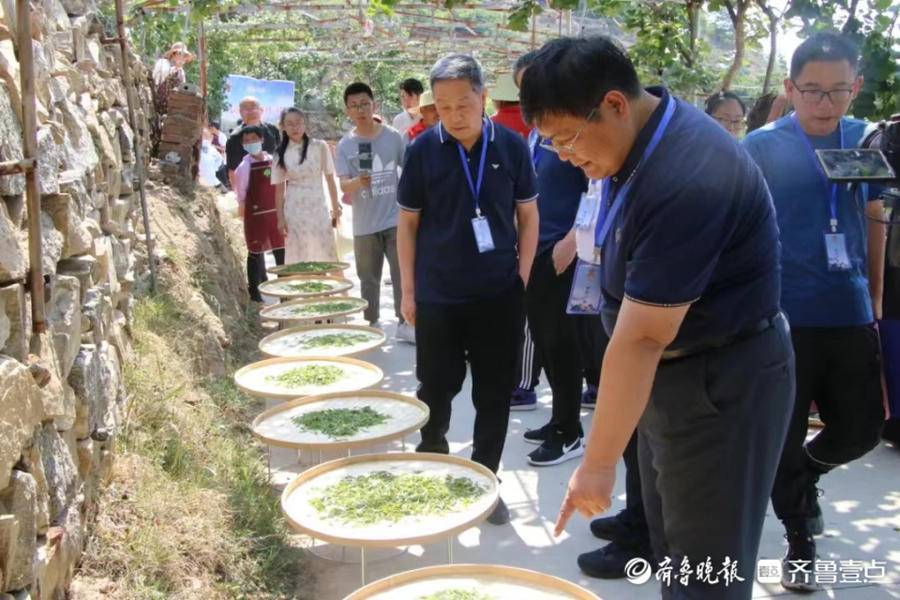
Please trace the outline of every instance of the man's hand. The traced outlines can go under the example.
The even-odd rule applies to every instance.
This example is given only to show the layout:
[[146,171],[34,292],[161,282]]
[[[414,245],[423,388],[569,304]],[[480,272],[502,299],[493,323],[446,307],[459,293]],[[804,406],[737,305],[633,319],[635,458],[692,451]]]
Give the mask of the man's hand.
[[358,176],[358,180],[361,186],[367,188],[371,187],[371,182],[372,178],[370,173],[363,173]]
[[568,521],[576,510],[588,519],[608,510],[611,505],[611,496],[615,481],[615,466],[590,469],[583,464],[574,471],[569,481],[568,488],[555,525],[554,536],[560,536]]
[[283,214],[278,213],[277,218],[277,229],[284,237],[288,237],[288,231],[285,220]]
[[577,254],[577,250],[574,235],[570,234],[555,244],[552,253],[553,266],[557,275],[564,273],[573,262]]
[[404,291],[402,295],[401,306],[401,313],[406,322],[415,327],[416,315],[416,304],[413,292],[408,293]]

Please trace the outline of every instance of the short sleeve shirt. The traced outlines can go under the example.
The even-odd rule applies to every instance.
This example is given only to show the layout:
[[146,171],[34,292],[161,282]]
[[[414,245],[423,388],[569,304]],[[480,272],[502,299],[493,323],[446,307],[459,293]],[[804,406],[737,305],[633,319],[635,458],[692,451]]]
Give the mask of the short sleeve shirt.
[[588,185],[588,179],[582,170],[568,162],[561,160],[557,154],[540,146],[546,142],[535,131],[529,135],[528,142],[537,177],[538,193],[538,206],[540,225],[538,248],[539,253],[546,251],[568,234],[574,224],[582,194],[586,192]]
[[631,188],[601,249],[604,324],[611,334],[623,299],[655,306],[691,305],[670,349],[688,348],[725,339],[748,330],[763,319],[774,316],[779,308],[779,244],[775,213],[765,181],[748,154],[726,131],[694,106],[677,99],[674,114],[654,153],[639,166],[642,154],[663,115],[670,94],[660,87],[647,90],[662,100],[639,135],[621,171],[611,177],[609,195],[601,200],[611,203],[617,191],[631,175]]
[[484,253],[478,251],[472,223],[476,215],[474,198],[467,181],[459,152],[460,144],[439,124],[420,135],[408,149],[399,188],[398,200],[402,210],[421,213],[416,243],[415,290],[417,302],[433,304],[458,304],[492,298],[507,292],[516,282],[518,275],[518,237],[515,221],[517,203],[535,202],[537,195],[535,176],[526,142],[517,133],[486,120],[486,132],[465,155],[465,165],[475,183],[483,144],[488,143],[479,205],[489,224],[495,249]]
[[355,178],[360,174],[359,161],[359,143],[370,143],[372,148],[373,164],[371,173],[372,181],[370,188],[352,193],[353,225],[353,235],[358,236],[374,234],[397,226],[397,190],[399,171],[403,161],[405,146],[402,136],[394,129],[383,124],[381,130],[373,140],[356,135],[355,129],[345,135],[338,144],[336,150],[335,171],[340,178]]
[[[241,137],[241,128],[237,128],[228,138],[226,145],[226,160],[227,168],[232,171],[236,170],[247,153],[244,149]],[[273,155],[280,141],[280,130],[275,126],[271,124],[263,123],[262,126],[264,130],[263,150]]]
[[[783,251],[782,262],[782,290],[781,303],[794,327],[836,327],[865,325],[873,321],[867,274],[867,230],[862,196],[869,191],[868,200],[876,200],[878,187],[869,185],[854,191],[846,184],[837,184],[837,215],[839,231],[844,234],[851,267],[850,271],[829,271],[823,233],[830,228],[830,188],[816,167],[815,160],[793,123],[793,116],[787,116],[748,135],[743,144],[761,169],[770,189],[776,209]],[[858,147],[867,127],[864,121],[846,118],[842,120],[845,148]],[[832,135],[808,138],[814,149],[840,148],[840,131],[836,130]]]

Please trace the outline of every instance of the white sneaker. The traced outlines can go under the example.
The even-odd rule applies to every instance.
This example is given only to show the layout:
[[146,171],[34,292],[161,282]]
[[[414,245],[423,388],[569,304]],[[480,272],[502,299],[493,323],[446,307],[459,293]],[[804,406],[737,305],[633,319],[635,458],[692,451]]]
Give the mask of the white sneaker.
[[415,345],[416,341],[415,328],[411,325],[407,323],[398,324],[396,335],[397,340]]

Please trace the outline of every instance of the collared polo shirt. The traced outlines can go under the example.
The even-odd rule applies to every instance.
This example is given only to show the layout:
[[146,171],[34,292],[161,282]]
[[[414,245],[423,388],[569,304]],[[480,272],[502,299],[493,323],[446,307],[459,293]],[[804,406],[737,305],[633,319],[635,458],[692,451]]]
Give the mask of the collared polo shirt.
[[[881,186],[863,186],[858,190],[846,184],[837,184],[837,214],[839,231],[844,234],[851,267],[849,271],[829,271],[823,233],[830,228],[830,189],[816,167],[815,159],[793,125],[793,116],[787,116],[749,134],[743,144],[763,172],[775,204],[783,249],[781,303],[794,327],[837,327],[866,325],[874,321],[867,277],[867,227],[863,195],[867,193],[867,200],[876,200]],[[842,122],[845,148],[858,147],[868,125],[860,120],[844,118]],[[840,148],[840,131],[836,129],[832,134],[825,136],[810,136],[809,140],[814,149]]]
[[775,212],[766,183],[752,159],[726,131],[693,106],[677,99],[674,114],[654,153],[642,164],[638,164],[665,110],[670,94],[660,87],[647,90],[662,100],[639,134],[621,170],[610,178],[611,189],[604,202],[610,203],[617,190],[631,177],[631,189],[615,219],[601,250],[604,325],[611,334],[623,299],[655,306],[691,305],[670,349],[688,348],[722,340],[746,331],[765,318],[774,316],[779,308],[779,243]]
[[477,180],[482,144],[488,143],[479,207],[490,225],[495,250],[479,253],[471,221],[476,216],[474,199],[466,178],[459,152],[460,145],[441,124],[423,132],[407,150],[398,192],[398,201],[402,210],[420,213],[420,220],[416,243],[415,290],[417,303],[458,304],[492,298],[507,292],[516,282],[518,275],[518,237],[515,219],[517,204],[536,201],[537,193],[534,172],[525,140],[511,131],[486,120],[487,140],[482,136],[464,156],[474,184]]

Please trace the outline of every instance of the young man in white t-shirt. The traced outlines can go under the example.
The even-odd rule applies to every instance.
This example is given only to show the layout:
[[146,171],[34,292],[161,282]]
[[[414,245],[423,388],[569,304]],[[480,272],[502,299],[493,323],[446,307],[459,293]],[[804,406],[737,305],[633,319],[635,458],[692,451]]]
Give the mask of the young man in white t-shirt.
[[419,121],[421,115],[411,112],[418,107],[420,98],[424,91],[423,85],[418,79],[410,78],[405,80],[400,84],[399,95],[403,111],[393,118],[392,126],[403,136],[409,128]]

